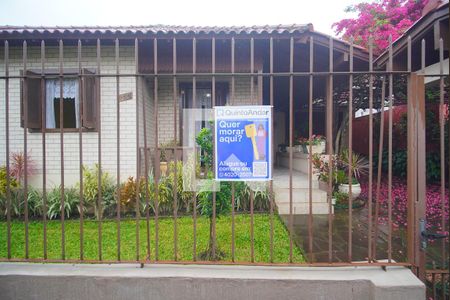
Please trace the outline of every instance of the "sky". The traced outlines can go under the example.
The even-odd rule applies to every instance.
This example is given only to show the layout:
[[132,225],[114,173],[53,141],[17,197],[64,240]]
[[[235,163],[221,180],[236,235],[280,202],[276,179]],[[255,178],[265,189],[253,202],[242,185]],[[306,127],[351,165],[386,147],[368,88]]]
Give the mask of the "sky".
[[125,0],[119,1],[107,0],[0,0],[0,25],[58,26],[79,25],[153,25],[157,24],[172,25],[215,25],[220,26],[243,25],[252,25],[303,24],[312,23],[316,31],[334,35],[331,27],[333,23],[351,15],[343,11],[346,7],[362,0],[299,0],[295,1],[279,0],[221,0],[193,0],[189,1],[171,0]]

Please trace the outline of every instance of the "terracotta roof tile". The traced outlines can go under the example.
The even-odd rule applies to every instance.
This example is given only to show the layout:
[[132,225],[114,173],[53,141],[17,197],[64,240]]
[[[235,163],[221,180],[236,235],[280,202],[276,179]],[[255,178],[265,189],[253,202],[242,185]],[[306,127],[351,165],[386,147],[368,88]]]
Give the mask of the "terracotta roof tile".
[[172,26],[162,25],[140,26],[56,26],[52,27],[42,26],[0,26],[0,33],[4,35],[7,34],[13,35],[30,34],[93,34],[112,34],[116,35],[137,34],[156,34],[160,35],[169,34],[281,34],[286,33],[291,34],[296,33],[300,33],[313,30],[312,24],[299,24],[283,25],[244,26]]

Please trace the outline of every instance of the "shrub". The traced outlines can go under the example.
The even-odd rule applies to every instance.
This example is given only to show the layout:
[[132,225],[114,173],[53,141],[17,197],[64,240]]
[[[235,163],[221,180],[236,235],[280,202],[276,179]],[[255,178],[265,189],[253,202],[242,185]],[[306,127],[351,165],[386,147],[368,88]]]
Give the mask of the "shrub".
[[[6,209],[7,205],[6,201],[7,195],[7,176],[6,167],[2,166],[4,167],[0,167],[0,216],[3,216],[7,214]],[[10,195],[11,199],[14,197],[13,194],[15,190],[19,187],[19,183],[15,178],[10,176],[9,181],[10,179]]]
[[[235,195],[236,205],[235,210],[248,211],[250,210],[250,201],[252,188],[248,184],[244,182],[235,182]],[[253,186],[254,204],[254,209],[258,211],[268,211],[270,208],[270,192],[268,188],[263,184],[261,185],[257,185]]]
[[[24,212],[24,203],[25,203],[23,194],[19,188],[12,188],[10,194],[10,215],[13,217],[20,217]],[[7,214],[7,203],[6,194],[5,197],[1,199],[2,211],[2,216],[6,216]]]
[[[167,176],[159,178],[158,187],[158,212],[165,214],[170,214],[173,208],[173,196],[172,189],[171,185]],[[150,200],[149,204],[154,212],[155,211],[156,191],[156,186],[153,174],[149,175],[149,180]],[[145,203],[144,208],[145,210]]]
[[348,208],[348,203],[349,197],[347,193],[343,192],[335,192],[334,191],[333,196],[336,200],[336,206],[347,206]]
[[[440,157],[438,153],[427,153],[426,158],[426,172],[427,182],[433,183],[440,181],[441,176],[440,172]],[[392,152],[392,175],[400,177],[407,177],[407,150],[396,150]],[[388,150],[383,150],[382,165],[382,171],[388,173]],[[377,166],[379,156],[374,156],[374,166]]]
[[[25,204],[25,200],[23,191],[20,187],[19,183],[12,177],[10,177],[10,200],[11,216],[14,217],[14,216],[19,217],[24,215]],[[28,186],[27,192],[27,196],[28,208],[29,216],[33,217],[37,217],[42,215],[42,194],[37,190],[31,186]],[[7,212],[7,206],[6,183],[6,168],[0,168],[0,217],[6,216]]]
[[[69,218],[76,213],[80,213],[79,200],[79,195],[78,191],[74,188],[64,188],[64,211],[65,217]],[[47,214],[49,219],[59,218],[61,214],[61,186],[54,188],[48,193],[47,197],[47,201],[48,207]]]
[[[0,198],[2,199],[6,197],[7,185],[7,174],[6,167],[2,166],[4,167],[0,167]],[[10,189],[13,189],[19,187],[19,183],[14,177],[10,176],[9,178],[10,184]]]
[[[392,152],[392,171],[393,175],[400,177],[406,177],[407,173],[407,151],[405,150],[397,150]],[[388,150],[384,149],[382,155],[382,170],[385,172],[389,171],[388,170],[388,162],[389,164],[388,155]],[[379,165],[377,163],[379,158],[380,157],[376,156],[374,158],[374,166],[375,166]]]
[[[136,188],[137,183],[134,177],[130,176],[125,183],[122,184],[120,188],[120,198],[121,206],[126,210],[131,210],[135,208],[136,200],[137,193]],[[141,204],[145,198],[145,178],[141,178],[139,185],[139,198]]]
[[184,165],[182,161],[177,161],[176,168],[176,180],[175,177],[175,162],[169,162],[168,182],[172,191],[176,188],[177,192],[177,205],[179,209],[183,209],[189,212],[190,208],[190,204],[195,194],[194,192],[189,190],[189,183],[184,184],[182,180],[189,180],[193,174],[192,175],[193,170],[189,170],[190,164],[188,163]]
[[[101,214],[99,214],[98,207],[98,181],[99,171],[98,164],[95,164],[93,168],[90,168],[86,166],[83,166],[83,198],[85,206],[87,210],[92,209],[94,210],[94,214],[97,218],[101,217],[104,213],[109,215],[114,211],[115,197],[115,186],[111,177],[108,172],[102,170],[101,175],[101,190],[102,198],[101,203],[102,209]],[[77,186],[79,189],[79,182]]]
[[212,165],[213,153],[212,154],[213,147],[212,132],[211,128],[207,128],[205,127],[200,130],[200,131],[196,138],[196,142],[200,147],[203,153],[200,157],[201,163],[203,163],[205,168],[209,170],[210,170]]
[[42,192],[30,186],[28,188],[28,203],[29,215],[33,217],[41,217],[43,213],[43,199]]
[[430,182],[436,182],[440,181],[441,177],[440,155],[436,153],[428,153],[426,156],[426,173],[427,181]]
[[[231,182],[220,182],[220,191],[216,192],[216,216],[218,217],[221,215],[227,214],[231,209]],[[210,186],[204,188],[204,190],[199,192],[198,197],[198,208],[201,214],[202,215],[212,219],[213,209],[213,196],[212,187]]]

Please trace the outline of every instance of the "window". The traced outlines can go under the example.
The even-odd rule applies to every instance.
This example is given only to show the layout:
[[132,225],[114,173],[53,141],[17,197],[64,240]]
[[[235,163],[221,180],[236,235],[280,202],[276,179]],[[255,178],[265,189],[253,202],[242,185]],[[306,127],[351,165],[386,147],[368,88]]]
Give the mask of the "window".
[[[40,131],[44,125],[47,131],[59,130],[60,126],[60,110],[62,104],[62,112],[63,126],[64,130],[76,129],[81,127],[87,130],[96,130],[98,116],[97,111],[99,84],[99,78],[92,76],[84,76],[81,80],[77,78],[78,70],[70,72],[65,72],[63,80],[63,98],[61,102],[60,79],[50,78],[42,80],[40,76],[42,70],[29,70],[27,73],[28,77],[22,81],[21,94],[21,125],[24,126],[25,116],[24,108],[26,103],[27,111],[27,127],[34,131]],[[95,74],[93,70],[83,69],[83,74]],[[46,71],[44,75],[57,75],[57,71]],[[80,120],[80,108],[82,108],[82,120]],[[80,96],[80,83],[83,88]]]
[[63,101],[61,101],[61,97],[60,80],[56,79],[51,79],[46,81],[45,99],[46,109],[45,113],[46,127],[48,129],[60,128],[60,118],[61,114],[60,107],[62,103],[63,128],[79,128],[80,124],[79,115],[80,103],[78,79],[63,79]]

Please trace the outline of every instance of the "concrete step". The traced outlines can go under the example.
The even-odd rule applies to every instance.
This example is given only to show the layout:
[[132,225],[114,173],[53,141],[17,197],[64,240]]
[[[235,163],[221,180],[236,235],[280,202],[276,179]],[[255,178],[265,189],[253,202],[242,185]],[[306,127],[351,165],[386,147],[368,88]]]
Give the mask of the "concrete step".
[[[297,171],[307,174],[309,173],[309,154],[299,153],[293,153],[292,168]],[[289,168],[289,153],[284,152],[286,153],[279,152],[278,154],[277,152],[277,163],[279,167],[288,168]]]
[[[292,176],[292,196],[293,214],[309,214],[309,197],[310,193],[309,184],[309,177],[307,173],[303,173],[293,169]],[[278,208],[279,214],[289,214],[290,201],[289,197],[290,193],[290,181],[289,170],[285,168],[278,168],[273,171],[273,189],[275,197],[275,201]],[[313,210],[313,214],[328,214],[328,210],[327,193],[319,189],[319,184],[317,179],[313,175],[312,182],[312,187],[311,191],[312,195]],[[306,155],[307,154],[295,153],[299,160],[303,160]]]
[[[285,168],[275,168],[273,171],[273,182],[274,188],[289,188],[289,170]],[[309,177],[307,173],[304,173],[294,170],[292,176],[292,188],[302,188],[309,189]],[[316,190],[319,186],[319,182],[314,174],[312,177],[312,188]]]

